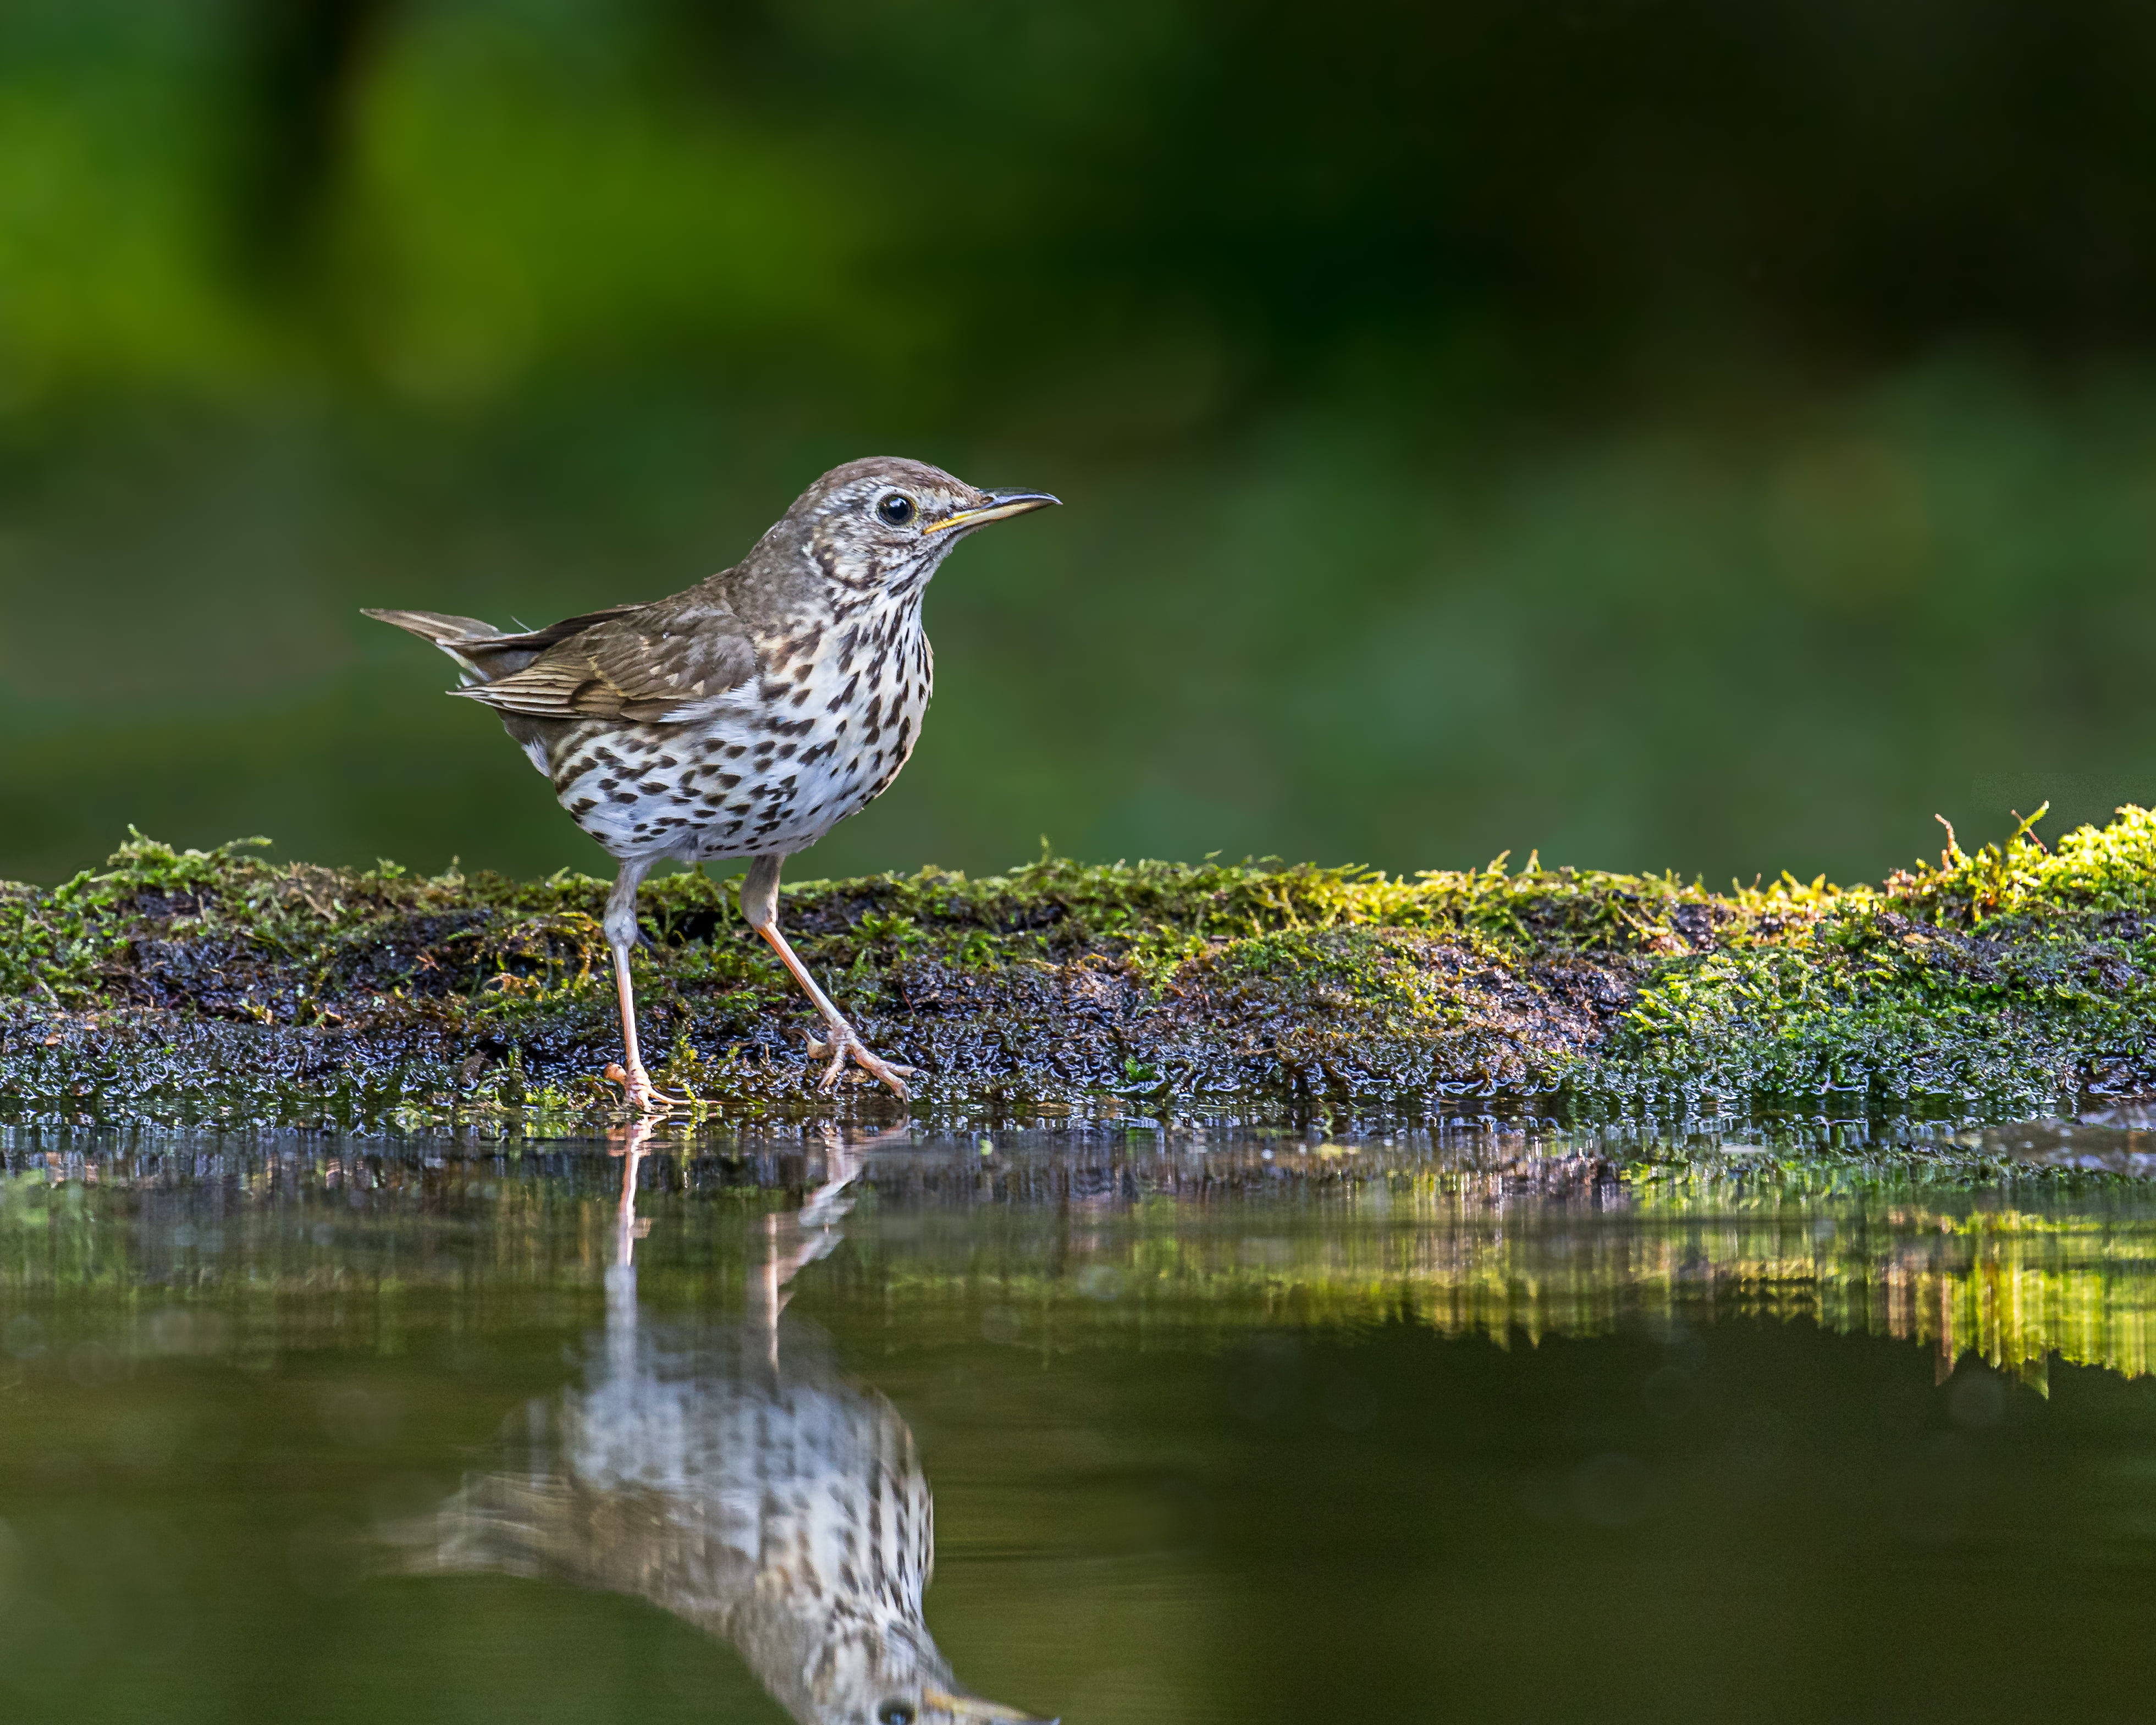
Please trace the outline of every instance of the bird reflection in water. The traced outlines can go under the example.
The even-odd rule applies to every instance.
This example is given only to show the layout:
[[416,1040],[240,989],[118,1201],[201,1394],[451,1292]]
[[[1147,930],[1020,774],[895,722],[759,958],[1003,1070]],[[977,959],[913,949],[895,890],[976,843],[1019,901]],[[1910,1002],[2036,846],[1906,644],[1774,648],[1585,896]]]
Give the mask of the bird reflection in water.
[[628,1132],[604,1333],[588,1359],[585,1384],[531,1409],[532,1451],[524,1466],[471,1476],[420,1531],[413,1568],[429,1573],[493,1570],[638,1595],[733,1645],[772,1696],[803,1725],[1019,1725],[1034,1717],[960,1690],[922,1619],[922,1594],[933,1564],[932,1505],[908,1426],[883,1395],[838,1371],[822,1332],[783,1315],[794,1276],[836,1246],[861,1155],[827,1135],[826,1179],[792,1219],[769,1218],[762,1263],[750,1271],[746,1322],[701,1331],[641,1322],[636,1293],[634,1244],[650,1224],[635,1215],[636,1181],[651,1128],[639,1123]]

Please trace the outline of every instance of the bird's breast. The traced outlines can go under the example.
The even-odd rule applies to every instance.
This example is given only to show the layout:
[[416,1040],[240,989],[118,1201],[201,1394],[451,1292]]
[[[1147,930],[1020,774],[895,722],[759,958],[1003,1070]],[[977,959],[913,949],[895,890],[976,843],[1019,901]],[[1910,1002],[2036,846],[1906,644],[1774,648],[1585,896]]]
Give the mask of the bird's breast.
[[674,855],[686,860],[788,853],[803,848],[885,790],[913,751],[932,691],[933,659],[915,605],[841,618],[768,644],[761,675],[714,712],[686,722],[639,725],[613,719],[564,726],[547,741],[547,764],[560,800],[588,832],[618,857]]

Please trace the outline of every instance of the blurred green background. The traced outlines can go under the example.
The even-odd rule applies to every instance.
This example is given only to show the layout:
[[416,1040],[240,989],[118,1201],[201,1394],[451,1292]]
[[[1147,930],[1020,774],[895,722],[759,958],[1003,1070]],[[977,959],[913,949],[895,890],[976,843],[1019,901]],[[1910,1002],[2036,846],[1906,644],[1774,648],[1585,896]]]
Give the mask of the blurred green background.
[[1985,837],[2047,797],[2064,820],[2156,796],[2156,10],[2119,0],[1342,0],[1327,7],[1197,0],[5,0],[0,6],[0,875],[48,880],[103,857],[129,824],[187,844],[263,831],[289,856],[540,870],[603,864],[487,716],[442,699],[447,661],[356,614],[360,604],[410,605],[527,621],[673,590],[729,562],[824,466],[868,452],[921,455],[983,483],[1048,486],[1070,506],[969,543],[929,600],[942,683],[923,744],[895,791],[793,869],[1007,865],[1050,844],[1084,857],[1270,854],[1419,869],[1516,856],[1707,875],[1871,875],[1938,845],[1934,811]]

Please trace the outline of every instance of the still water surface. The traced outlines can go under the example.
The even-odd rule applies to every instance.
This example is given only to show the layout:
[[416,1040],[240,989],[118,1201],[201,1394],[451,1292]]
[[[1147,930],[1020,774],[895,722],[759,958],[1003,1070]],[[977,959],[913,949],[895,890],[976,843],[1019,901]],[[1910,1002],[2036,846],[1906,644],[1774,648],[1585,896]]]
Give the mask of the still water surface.
[[1251,1133],[821,1134],[536,1145],[17,1134],[0,1147],[0,1718],[26,1721],[976,1721],[1796,1720],[2156,1718],[2156,1189],[2113,1178],[1955,1181],[1787,1169],[1738,1144],[1620,1169],[1594,1144],[1485,1133],[1330,1142]]

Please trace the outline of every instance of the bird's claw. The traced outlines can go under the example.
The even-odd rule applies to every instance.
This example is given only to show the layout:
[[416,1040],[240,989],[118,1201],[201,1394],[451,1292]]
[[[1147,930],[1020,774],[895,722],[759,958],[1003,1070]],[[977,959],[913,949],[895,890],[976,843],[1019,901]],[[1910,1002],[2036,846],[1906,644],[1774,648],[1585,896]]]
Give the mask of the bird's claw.
[[829,1063],[819,1085],[825,1091],[834,1090],[844,1076],[850,1061],[859,1065],[870,1077],[883,1083],[901,1101],[910,1100],[911,1091],[902,1080],[917,1075],[915,1067],[886,1060],[871,1051],[849,1027],[833,1028],[826,1040],[819,1040],[810,1033],[803,1033],[807,1052],[811,1060],[829,1055]]
[[604,1069],[603,1077],[623,1086],[630,1106],[647,1114],[691,1106],[690,1099],[671,1096],[657,1089],[640,1065],[634,1069],[626,1069],[617,1061]]

